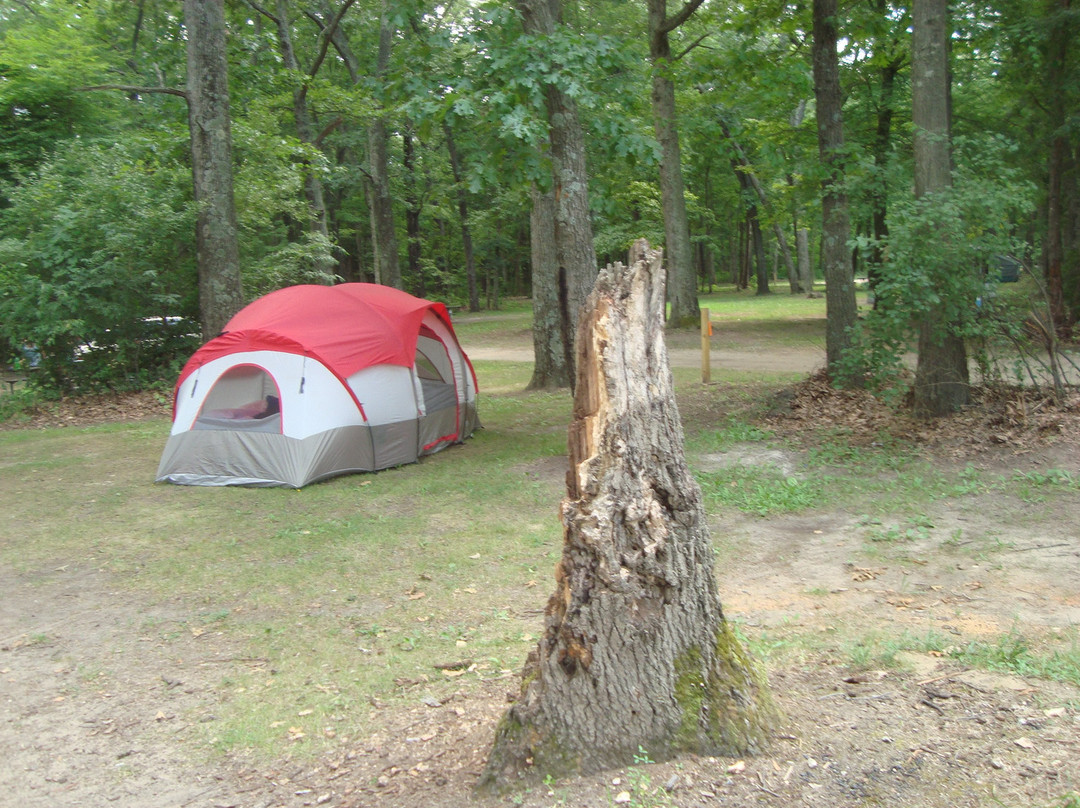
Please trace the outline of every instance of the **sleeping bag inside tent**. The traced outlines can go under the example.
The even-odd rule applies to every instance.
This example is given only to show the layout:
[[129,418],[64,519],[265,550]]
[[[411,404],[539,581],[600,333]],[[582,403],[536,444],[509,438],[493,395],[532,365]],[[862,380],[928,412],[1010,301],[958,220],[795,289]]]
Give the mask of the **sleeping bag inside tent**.
[[223,332],[196,351],[185,365],[175,386],[172,428],[155,479],[186,485],[233,485],[298,487],[336,475],[387,468],[411,462],[468,438],[479,425],[476,406],[477,387],[474,370],[458,342],[446,306],[377,284],[348,283],[335,286],[303,285],[281,289],[252,302],[231,319]]

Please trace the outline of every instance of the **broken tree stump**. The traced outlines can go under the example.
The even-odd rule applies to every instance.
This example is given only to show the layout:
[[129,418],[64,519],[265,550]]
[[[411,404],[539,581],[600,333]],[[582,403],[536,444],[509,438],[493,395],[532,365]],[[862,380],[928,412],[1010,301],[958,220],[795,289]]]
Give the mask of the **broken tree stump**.
[[641,240],[632,247],[630,268],[615,263],[602,271],[582,311],[578,331],[574,414],[568,437],[570,462],[562,511],[565,548],[555,571],[556,588],[546,607],[544,636],[525,664],[520,697],[502,719],[480,786],[497,789],[527,780],[587,773],[630,763],[644,751],[654,761],[684,753],[741,755],[759,750],[774,713],[762,677],[724,619],[714,576],[713,553],[699,488],[687,465],[664,336],[664,275],[660,255]]

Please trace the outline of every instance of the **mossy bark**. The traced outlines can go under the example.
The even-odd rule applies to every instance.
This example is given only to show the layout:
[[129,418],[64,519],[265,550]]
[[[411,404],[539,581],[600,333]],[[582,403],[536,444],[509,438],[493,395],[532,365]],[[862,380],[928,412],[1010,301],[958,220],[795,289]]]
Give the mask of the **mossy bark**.
[[556,589],[547,606],[544,635],[526,663],[521,695],[500,724],[481,786],[498,788],[549,775],[557,777],[627,764],[643,749],[656,761],[681,753],[744,755],[762,747],[772,714],[763,679],[724,620],[715,582],[712,549],[699,489],[684,460],[683,437],[663,335],[664,294],[661,255],[640,241],[632,250],[632,266],[612,265],[603,270],[582,312],[578,334],[574,419],[569,431],[570,467],[562,510],[565,549],[555,571]]

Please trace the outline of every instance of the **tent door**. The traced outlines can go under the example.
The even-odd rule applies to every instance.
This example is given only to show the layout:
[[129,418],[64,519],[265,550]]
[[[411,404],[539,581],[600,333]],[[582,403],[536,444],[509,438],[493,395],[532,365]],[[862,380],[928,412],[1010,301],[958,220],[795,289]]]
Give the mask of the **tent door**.
[[281,395],[275,380],[264,368],[251,364],[242,364],[230,369],[220,376],[208,393],[192,429],[259,431],[264,432],[281,432]]

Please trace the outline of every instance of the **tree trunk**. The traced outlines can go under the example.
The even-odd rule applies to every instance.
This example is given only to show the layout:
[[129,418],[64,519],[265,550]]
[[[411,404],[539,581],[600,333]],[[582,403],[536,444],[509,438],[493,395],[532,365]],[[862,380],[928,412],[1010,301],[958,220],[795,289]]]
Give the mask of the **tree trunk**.
[[[563,332],[571,345],[575,333],[578,314],[596,278],[597,268],[588,198],[588,181],[584,138],[575,100],[558,86],[551,84],[544,89],[549,123],[550,148],[555,196],[555,240],[560,282],[560,310],[564,321]],[[560,21],[560,0],[518,0],[517,5],[522,15],[523,27],[527,34],[542,36],[553,34]]]
[[564,334],[563,327],[565,321],[561,314],[559,287],[559,269],[555,250],[554,217],[555,199],[552,191],[542,192],[534,185],[532,192],[531,232],[530,237],[531,250],[533,323],[534,368],[528,389],[545,389],[571,386],[572,356],[568,356],[568,346],[573,344],[569,334]]
[[[382,284],[403,289],[403,284],[400,268],[392,199],[389,183],[388,133],[384,117],[379,112],[368,128],[368,144],[370,197],[372,229],[376,260],[376,276]],[[388,0],[382,0],[382,9],[380,17],[380,31],[377,56],[376,79],[381,86],[385,79],[391,53],[393,30],[389,19]]]
[[471,230],[469,222],[468,200],[459,156],[449,123],[444,119],[442,124],[455,185],[455,189],[465,261],[469,301],[468,306],[470,312],[479,312],[480,308],[475,259],[471,237]]
[[748,211],[747,216],[752,238],[756,283],[756,295],[766,295],[770,293],[769,284],[767,258],[764,243],[764,239],[761,229],[757,206],[753,204]]
[[810,230],[801,227],[796,233],[796,241],[799,283],[802,290],[809,297],[815,297],[813,282],[814,279],[810,256]]
[[[739,176],[740,183],[745,188],[752,189],[764,209],[772,220],[772,227],[789,279],[792,279],[792,291],[795,291],[795,267],[792,260],[791,251],[781,224],[773,214],[771,204],[763,186],[754,172],[750,162],[739,142],[735,140],[727,123],[721,118],[720,123],[722,132],[734,151],[735,155],[731,162],[734,169]],[[744,177],[749,186],[743,185]]]
[[1046,216],[1047,225],[1045,255],[1046,265],[1045,278],[1051,313],[1056,331],[1063,338],[1069,338],[1072,322],[1065,304],[1063,269],[1065,258],[1065,239],[1063,178],[1067,170],[1069,145],[1067,121],[1068,115],[1067,105],[1068,91],[1065,87],[1071,31],[1067,19],[1072,0],[1051,0],[1052,15],[1057,22],[1052,29],[1048,43],[1046,84],[1049,91],[1047,103],[1051,136],[1048,162]]
[[565,548],[555,573],[556,589],[547,606],[544,635],[526,663],[520,697],[501,721],[481,786],[512,786],[521,778],[561,777],[630,763],[643,750],[655,761],[681,753],[740,755],[759,749],[772,714],[763,680],[724,619],[714,577],[713,553],[699,488],[685,461],[682,431],[664,339],[664,279],[661,253],[639,240],[631,250],[632,267],[609,265],[601,274],[582,314],[577,341],[577,379],[573,420],[569,432],[570,467],[562,510]]
[[423,205],[419,188],[420,183],[417,177],[416,154],[416,138],[411,120],[406,123],[402,133],[403,149],[403,165],[405,176],[405,191],[404,196],[406,216],[407,268],[409,276],[412,280],[414,293],[421,298],[427,297],[427,290],[421,261],[422,253],[421,218]]
[[825,176],[822,182],[822,260],[826,286],[826,364],[830,376],[835,376],[841,359],[851,345],[851,333],[857,321],[857,309],[848,242],[850,230],[847,195],[842,189],[844,139],[842,121],[842,99],[837,60],[837,0],[813,0],[813,70],[815,87],[817,128],[820,160],[825,168]]
[[[951,188],[951,170],[949,108],[950,81],[948,62],[948,21],[947,0],[915,0],[912,9],[913,46],[912,59],[912,89],[915,171],[915,195],[919,199]],[[962,338],[954,333],[940,306],[936,306],[922,318],[919,329],[918,356],[913,393],[913,410],[918,417],[928,418],[949,414],[968,402],[970,393],[966,348]]]
[[[309,167],[305,172],[305,188],[313,218],[313,224],[316,230],[329,240],[329,235],[323,185],[316,172]],[[314,124],[306,101],[307,93],[307,83],[303,83],[293,91],[293,111],[299,140],[306,145],[314,146],[315,142]],[[275,21],[277,25],[279,42],[286,68],[299,74],[300,69],[292,43],[287,0],[277,0]],[[332,266],[328,266],[321,268],[328,274],[332,273]]]
[[697,294],[697,277],[694,269],[676,116],[675,88],[671,78],[672,62],[669,33],[688,18],[700,4],[702,0],[689,0],[675,18],[667,17],[667,0],[648,0],[650,55],[652,63],[652,102],[654,131],[661,150],[660,167],[660,181],[665,234],[665,249],[670,280],[670,324],[676,327],[697,326],[700,318]]
[[886,177],[889,158],[893,113],[893,100],[896,77],[903,62],[898,57],[880,70],[881,84],[881,97],[876,118],[876,128],[873,152],[876,180],[873,191],[872,208],[872,219],[874,246],[868,261],[868,282],[874,301],[874,308],[877,308],[877,285],[884,260],[884,246],[888,240],[887,207],[888,190]]
[[223,0],[184,0],[184,19],[187,32],[187,94],[191,143],[194,198],[198,208],[196,227],[200,321],[204,340],[212,338],[223,330],[227,322],[243,305],[238,242],[238,229],[234,202],[231,145],[231,133]]

